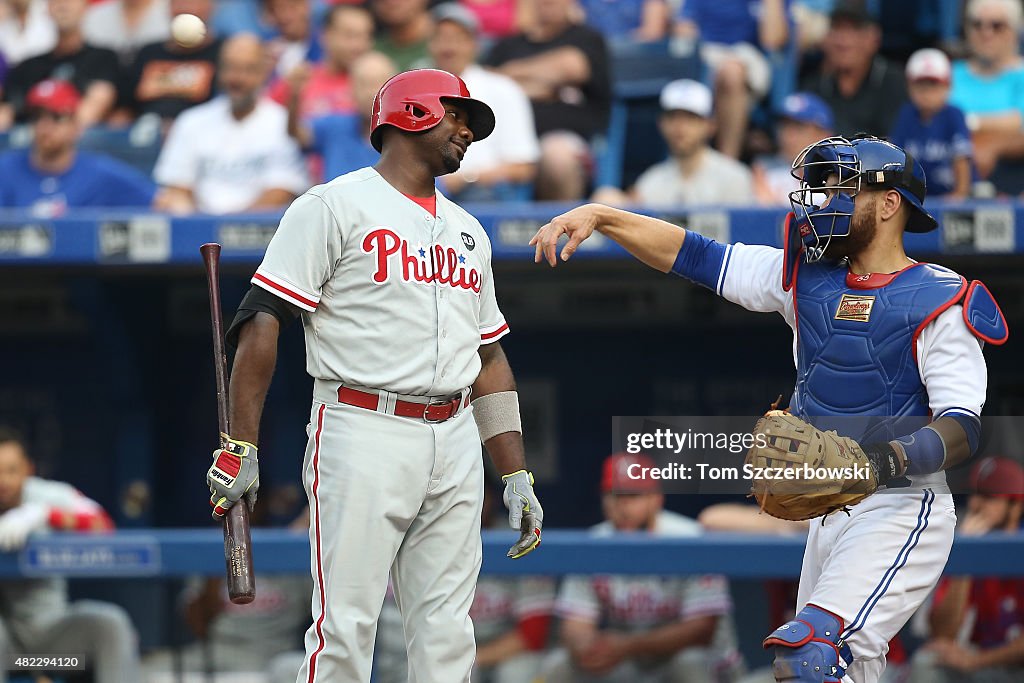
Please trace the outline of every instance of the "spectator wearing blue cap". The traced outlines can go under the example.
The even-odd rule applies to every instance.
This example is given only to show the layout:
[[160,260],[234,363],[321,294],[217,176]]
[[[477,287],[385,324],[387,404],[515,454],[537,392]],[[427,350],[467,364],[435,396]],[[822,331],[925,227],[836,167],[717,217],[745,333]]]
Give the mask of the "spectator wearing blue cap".
[[790,192],[799,189],[799,181],[792,175],[792,162],[806,147],[832,135],[834,130],[834,118],[831,108],[819,97],[810,93],[800,92],[786,97],[777,113],[776,130],[778,153],[773,156],[759,157],[753,164],[755,194],[760,204],[769,206],[788,205]]
[[971,192],[973,144],[963,111],[949,103],[951,75],[950,61],[942,51],[931,48],[916,51],[907,62],[906,72],[910,101],[902,107],[889,139],[904,149],[922,164],[926,174],[928,195],[943,195],[955,199],[965,199]]

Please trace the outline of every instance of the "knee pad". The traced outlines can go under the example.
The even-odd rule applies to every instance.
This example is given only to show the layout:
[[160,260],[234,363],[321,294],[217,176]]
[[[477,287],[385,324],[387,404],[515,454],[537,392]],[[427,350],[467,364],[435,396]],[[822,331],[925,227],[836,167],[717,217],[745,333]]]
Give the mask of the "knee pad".
[[814,605],[808,605],[797,614],[795,619],[779,627],[763,641],[763,648],[774,648],[773,672],[777,681],[791,681],[813,683],[838,683],[844,677],[846,668],[852,660],[849,646],[839,638],[844,625],[842,618]]

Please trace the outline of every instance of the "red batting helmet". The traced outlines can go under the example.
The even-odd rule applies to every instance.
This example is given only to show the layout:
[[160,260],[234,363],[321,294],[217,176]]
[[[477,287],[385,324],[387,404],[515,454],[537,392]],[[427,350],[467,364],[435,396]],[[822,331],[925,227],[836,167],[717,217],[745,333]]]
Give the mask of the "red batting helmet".
[[440,123],[445,113],[443,101],[448,99],[467,109],[469,127],[477,141],[487,137],[493,131],[495,124],[494,114],[490,107],[482,101],[471,98],[468,88],[462,79],[446,71],[434,69],[417,69],[398,74],[387,81],[374,98],[371,116],[371,143],[379,153],[382,148],[382,126],[390,125],[404,131],[417,132],[429,130]]

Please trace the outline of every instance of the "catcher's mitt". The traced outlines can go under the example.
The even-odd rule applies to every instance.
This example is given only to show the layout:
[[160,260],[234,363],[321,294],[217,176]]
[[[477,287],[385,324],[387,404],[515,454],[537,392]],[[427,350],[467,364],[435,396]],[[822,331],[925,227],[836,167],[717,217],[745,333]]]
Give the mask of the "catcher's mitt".
[[776,517],[789,520],[811,519],[856,504],[875,491],[879,484],[876,470],[860,445],[852,439],[840,436],[834,431],[824,432],[796,417],[774,409],[757,422],[753,431],[754,445],[748,452],[745,460],[747,473],[752,476],[752,492],[763,510]]

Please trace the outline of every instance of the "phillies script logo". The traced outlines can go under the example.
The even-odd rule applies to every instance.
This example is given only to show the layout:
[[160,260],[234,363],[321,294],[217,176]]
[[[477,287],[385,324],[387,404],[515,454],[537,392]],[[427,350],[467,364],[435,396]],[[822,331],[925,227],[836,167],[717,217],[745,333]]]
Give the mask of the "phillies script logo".
[[375,268],[372,277],[374,283],[382,284],[390,280],[392,268],[401,268],[401,277],[404,282],[434,283],[445,284],[457,289],[464,289],[479,294],[481,287],[481,275],[478,270],[467,265],[465,256],[453,248],[437,244],[411,249],[407,240],[401,238],[392,230],[385,228],[376,228],[367,233],[362,242],[362,251],[375,257]]
[[863,322],[868,322],[875,298],[874,296],[864,296],[844,294],[841,299],[835,315],[835,320],[845,320]]

